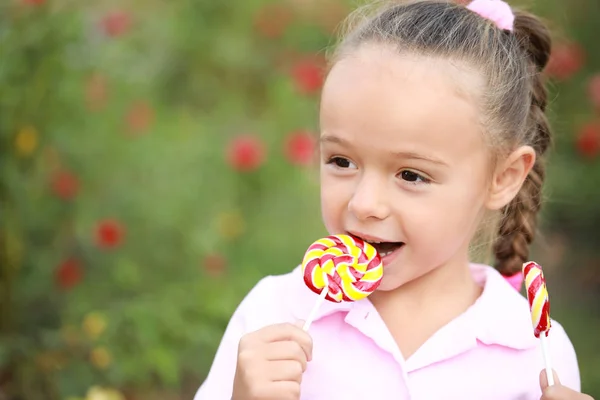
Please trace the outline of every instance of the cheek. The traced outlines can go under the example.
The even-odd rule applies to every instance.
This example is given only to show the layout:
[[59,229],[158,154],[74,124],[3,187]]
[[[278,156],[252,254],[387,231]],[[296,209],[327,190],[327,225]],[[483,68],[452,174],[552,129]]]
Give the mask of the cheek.
[[406,215],[412,228],[408,231],[415,234],[413,240],[427,245],[426,248],[433,246],[443,252],[455,250],[469,240],[477,227],[484,200],[484,185],[476,185],[474,180],[471,184],[440,187],[438,193],[430,196],[419,204],[415,211]]
[[347,189],[338,180],[333,178],[325,173],[321,172],[320,184],[321,188],[321,211],[322,217],[325,227],[329,233],[339,233],[343,226],[344,213],[347,208],[348,199],[346,193]]

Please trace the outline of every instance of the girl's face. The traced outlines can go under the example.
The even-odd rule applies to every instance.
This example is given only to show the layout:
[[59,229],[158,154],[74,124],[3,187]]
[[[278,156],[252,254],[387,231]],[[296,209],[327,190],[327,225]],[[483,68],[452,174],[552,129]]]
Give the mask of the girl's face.
[[468,246],[485,208],[490,178],[490,152],[484,142],[476,96],[481,85],[479,74],[454,67],[449,61],[400,56],[381,46],[363,46],[338,62],[331,71],[323,89],[321,108],[321,187],[322,213],[325,225],[330,234],[348,233],[373,242],[385,242],[375,246],[383,256],[384,276],[380,290],[392,290],[438,268],[451,265],[465,267],[468,261]]

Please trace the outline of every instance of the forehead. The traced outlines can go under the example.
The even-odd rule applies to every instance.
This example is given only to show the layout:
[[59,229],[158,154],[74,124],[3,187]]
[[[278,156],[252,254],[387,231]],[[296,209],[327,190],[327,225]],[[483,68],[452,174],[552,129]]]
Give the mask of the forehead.
[[321,126],[329,134],[338,134],[357,139],[368,139],[375,134],[384,139],[386,148],[397,145],[415,147],[407,150],[438,150],[446,148],[468,151],[470,146],[483,145],[478,101],[482,80],[479,74],[461,63],[454,63],[449,60],[428,58],[410,55],[402,56],[383,46],[370,45],[364,46],[345,56],[333,66],[324,85],[321,104]]

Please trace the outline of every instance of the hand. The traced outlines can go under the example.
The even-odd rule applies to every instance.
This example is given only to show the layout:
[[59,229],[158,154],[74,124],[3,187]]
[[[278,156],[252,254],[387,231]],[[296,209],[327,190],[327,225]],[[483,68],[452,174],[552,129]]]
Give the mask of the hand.
[[312,357],[312,340],[308,333],[301,329],[301,321],[295,325],[286,323],[268,326],[246,335],[241,338],[238,349],[237,366],[235,375],[232,400],[299,400],[302,375]]
[[591,396],[577,392],[573,390],[561,385],[558,376],[553,369],[553,375],[555,384],[549,387],[545,370],[540,373],[540,384],[542,391],[542,396],[540,400],[594,400]]

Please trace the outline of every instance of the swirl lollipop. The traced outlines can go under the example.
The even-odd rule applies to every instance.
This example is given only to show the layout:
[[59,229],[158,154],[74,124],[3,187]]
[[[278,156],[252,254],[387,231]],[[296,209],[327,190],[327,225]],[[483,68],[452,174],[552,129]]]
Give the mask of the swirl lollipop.
[[305,284],[314,292],[320,295],[303,328],[307,330],[311,323],[317,310],[325,299],[335,303],[356,301],[367,297],[379,286],[383,273],[383,266],[381,258],[373,246],[359,239],[346,235],[331,235],[314,242],[307,250],[302,263],[302,268]]
[[550,331],[551,323],[549,312],[550,305],[548,293],[543,273],[541,266],[534,262],[530,262],[523,264],[523,272],[532,321],[535,337],[540,339],[546,366],[546,373],[549,385],[554,385],[553,377],[546,339]]

